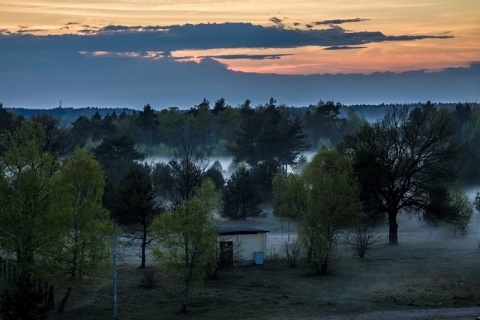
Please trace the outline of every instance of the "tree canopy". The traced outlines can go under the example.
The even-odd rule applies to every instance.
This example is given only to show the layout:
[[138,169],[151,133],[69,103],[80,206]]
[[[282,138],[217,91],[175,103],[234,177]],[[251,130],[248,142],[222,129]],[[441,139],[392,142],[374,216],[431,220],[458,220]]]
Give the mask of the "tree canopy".
[[130,227],[132,232],[130,236],[134,239],[141,239],[141,261],[140,268],[145,268],[146,260],[146,247],[150,242],[149,236],[151,224],[156,215],[160,213],[161,209],[157,202],[154,188],[150,174],[152,168],[147,164],[143,164],[133,163],[125,176],[120,182],[113,192],[112,199],[112,213],[116,220],[122,225]]
[[221,210],[222,204],[220,194],[216,192],[213,184],[208,178],[201,185],[194,196],[183,203],[175,206],[172,210],[165,213],[155,219],[153,227],[156,243],[154,254],[163,272],[178,284],[182,297],[181,312],[186,312],[191,292],[200,289],[206,276],[209,264],[216,264],[216,254],[218,223],[215,217]]
[[320,151],[305,169],[304,175],[307,188],[307,209],[301,220],[299,234],[308,251],[309,259],[315,267],[318,274],[326,274],[333,255],[334,249],[339,233],[352,225],[362,208],[359,198],[359,185],[353,169],[353,164],[350,158],[334,151]]
[[431,200],[430,196],[432,188],[447,186],[455,177],[453,165],[457,151],[457,146],[453,138],[453,127],[448,111],[443,109],[438,109],[428,104],[410,111],[404,107],[396,107],[388,109],[384,118],[377,123],[364,125],[357,133],[347,136],[341,149],[354,159],[354,167],[362,187],[361,197],[368,211],[374,211],[383,213],[387,215],[389,224],[389,244],[398,244],[397,225],[397,216],[400,212],[412,210],[420,214],[425,211]]
[[245,220],[250,217],[257,217],[263,212],[259,207],[262,200],[258,195],[258,190],[252,179],[251,170],[246,169],[244,166],[239,167],[227,181],[223,195],[224,207],[222,213],[222,217],[227,217],[233,220],[240,219]]
[[246,105],[242,111],[245,115],[242,123],[235,137],[235,143],[231,148],[232,153],[236,162],[244,161],[249,165],[254,166],[261,162],[268,161],[275,161],[279,167],[284,167],[295,164],[301,152],[307,150],[309,147],[304,140],[306,136],[303,131],[301,122],[298,117],[293,118],[283,117],[279,107],[276,106],[276,101],[272,98],[265,106],[261,106],[257,110],[251,109]]

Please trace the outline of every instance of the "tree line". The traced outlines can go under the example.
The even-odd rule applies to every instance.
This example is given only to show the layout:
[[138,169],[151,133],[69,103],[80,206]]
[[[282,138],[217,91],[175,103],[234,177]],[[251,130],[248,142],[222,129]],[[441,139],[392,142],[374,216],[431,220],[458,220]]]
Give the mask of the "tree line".
[[[66,292],[59,309],[63,309],[76,282],[104,268],[110,253],[108,249],[112,218],[124,228],[124,235],[141,243],[141,269],[146,265],[146,247],[153,242],[155,255],[165,273],[180,279],[183,284],[182,310],[186,310],[189,293],[201,279],[217,274],[215,249],[217,221],[214,214],[231,219],[247,219],[263,215],[261,204],[272,203],[275,215],[295,220],[299,223],[298,237],[285,245],[294,260],[301,250],[320,275],[326,273],[339,237],[345,230],[360,230],[351,241],[364,254],[372,237],[371,228],[385,220],[389,227],[389,244],[398,243],[397,214],[411,212],[434,223],[447,222],[460,232],[466,232],[473,210],[461,186],[479,184],[480,108],[458,103],[454,109],[438,107],[430,103],[414,106],[388,106],[381,120],[370,123],[353,109],[331,101],[300,109],[277,105],[274,99],[253,108],[248,100],[238,107],[230,107],[220,98],[212,108],[207,100],[185,112],[175,108],[156,111],[148,104],[140,112],[86,116],[81,116],[69,126],[62,125],[59,118],[38,114],[29,119],[0,107],[1,142],[0,146],[2,210],[0,214],[0,248],[2,257],[14,259],[23,270],[53,276],[65,286]],[[210,163],[214,156],[231,156],[233,161],[227,171],[218,162]],[[150,163],[148,157],[160,155],[170,160]],[[317,152],[311,161],[304,156],[305,151]]]

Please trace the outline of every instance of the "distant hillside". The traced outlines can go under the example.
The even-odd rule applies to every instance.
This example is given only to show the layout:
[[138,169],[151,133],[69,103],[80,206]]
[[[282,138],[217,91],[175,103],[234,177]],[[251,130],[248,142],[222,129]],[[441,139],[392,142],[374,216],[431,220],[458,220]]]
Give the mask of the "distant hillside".
[[[91,118],[97,111],[103,119],[108,114],[112,114],[115,112],[117,116],[124,112],[129,115],[141,111],[136,109],[122,108],[99,108],[95,107],[75,108],[67,108],[57,107],[59,108],[47,109],[12,108],[5,108],[6,110],[10,110],[19,114],[27,118],[40,114],[45,114],[60,118],[64,126],[69,126],[81,116],[85,116]],[[346,108],[349,107],[353,107],[359,115],[363,116],[371,123],[383,118],[386,109],[395,104],[383,104],[373,105],[362,104],[358,105],[345,105],[341,113],[341,117],[347,117]],[[434,102],[433,104],[439,107],[444,107],[454,109],[458,103],[450,103]],[[480,103],[467,103],[472,107],[476,107],[480,106]],[[423,103],[414,104],[406,104],[413,108],[419,106]],[[297,107],[300,109],[307,109],[314,106],[312,104],[308,107]]]

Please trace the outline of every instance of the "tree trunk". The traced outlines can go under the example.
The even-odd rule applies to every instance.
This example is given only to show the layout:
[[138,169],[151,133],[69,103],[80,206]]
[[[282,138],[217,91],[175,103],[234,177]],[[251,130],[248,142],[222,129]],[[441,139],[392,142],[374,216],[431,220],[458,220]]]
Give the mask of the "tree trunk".
[[146,254],[147,236],[147,228],[145,224],[143,227],[143,231],[141,249],[141,264],[139,268],[142,269],[144,269],[146,265]]
[[183,293],[183,299],[181,308],[180,312],[182,313],[186,313],[187,312],[187,308],[189,296],[189,291],[190,283],[192,276],[192,266],[190,266],[189,269],[189,274],[187,278],[185,280],[185,287]]
[[186,313],[187,312],[188,298],[188,292],[186,291],[185,290],[183,300],[180,312],[182,313]]
[[321,264],[320,275],[325,275],[327,274],[328,260],[328,254],[326,254],[324,259]]
[[398,243],[398,235],[397,231],[398,229],[398,225],[396,221],[396,218],[397,214],[392,212],[388,214],[389,222],[389,244],[392,245],[397,245]]
[[64,309],[68,300],[72,290],[72,286],[69,286],[65,295],[61,301],[58,308],[57,312],[60,313],[64,312]]
[[321,266],[320,275],[326,275],[327,273],[328,264],[329,260],[329,255],[331,248],[331,241],[329,240],[327,240],[326,244],[325,253],[323,258],[321,262]]

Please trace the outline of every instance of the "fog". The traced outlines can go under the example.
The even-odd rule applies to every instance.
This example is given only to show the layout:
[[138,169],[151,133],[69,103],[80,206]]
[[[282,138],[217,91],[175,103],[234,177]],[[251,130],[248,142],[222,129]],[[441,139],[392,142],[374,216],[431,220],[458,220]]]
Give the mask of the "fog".
[[[414,213],[400,213],[397,220],[399,226],[398,231],[399,244],[408,243],[418,243],[418,245],[435,242],[463,246],[480,247],[480,213],[474,209],[474,213],[466,235],[455,234],[454,230],[451,226],[441,223],[436,226],[429,222],[422,220]],[[297,227],[297,222],[274,216],[271,205],[264,205],[262,209],[266,217],[252,218],[245,220],[232,220],[220,218],[222,224],[228,226],[245,226],[257,228],[269,231],[267,235],[267,251],[265,255],[267,259],[275,255],[281,255],[282,251],[281,247],[289,237],[294,237]],[[235,169],[235,163],[232,164],[232,157],[217,157],[208,160],[208,167],[212,166],[217,160],[222,167],[222,172],[225,179],[229,178],[231,174]],[[136,246],[131,249],[129,245],[123,245],[121,253],[121,261],[125,262],[140,261]],[[376,246],[385,246],[388,242],[388,225],[386,221],[376,228],[376,233],[382,238]],[[465,190],[469,200],[473,203],[477,192],[480,191],[480,186],[475,187],[471,187]],[[164,157],[148,157],[145,162],[152,163],[167,163],[171,158]],[[303,153],[309,161],[316,154],[314,152]],[[151,259],[151,253],[149,258],[146,259]]]

